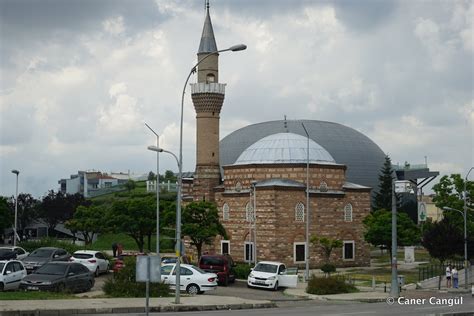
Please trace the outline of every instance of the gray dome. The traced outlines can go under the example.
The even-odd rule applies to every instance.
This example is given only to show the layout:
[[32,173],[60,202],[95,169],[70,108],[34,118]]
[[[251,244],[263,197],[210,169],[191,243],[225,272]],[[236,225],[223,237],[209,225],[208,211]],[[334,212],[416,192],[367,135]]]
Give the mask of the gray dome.
[[235,163],[240,155],[250,146],[259,140],[267,136],[275,134],[288,132],[300,135],[306,138],[305,132],[302,126],[304,124],[311,139],[328,151],[334,159],[336,163],[347,165],[346,177],[346,181],[362,185],[371,187],[377,190],[379,185],[378,176],[383,165],[385,157],[384,152],[371,140],[363,134],[349,127],[337,123],[313,120],[294,120],[288,121],[280,120],[259,123],[247,126],[235,131],[228,135],[220,141],[220,165],[231,165]]
[[[278,133],[263,138],[254,143],[242,152],[234,164],[234,165],[253,164],[276,163],[307,163],[307,151],[308,145],[307,138],[293,133]],[[309,159],[310,163],[335,163],[334,159],[327,150],[312,140],[309,140]]]

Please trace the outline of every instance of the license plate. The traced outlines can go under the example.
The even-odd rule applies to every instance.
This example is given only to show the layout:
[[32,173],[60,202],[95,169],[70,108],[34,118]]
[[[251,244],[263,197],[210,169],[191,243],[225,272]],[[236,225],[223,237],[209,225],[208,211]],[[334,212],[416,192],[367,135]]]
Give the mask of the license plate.
[[255,284],[265,284],[265,281],[257,280],[255,280]]
[[28,286],[27,289],[30,290],[39,290],[39,288],[35,286]]

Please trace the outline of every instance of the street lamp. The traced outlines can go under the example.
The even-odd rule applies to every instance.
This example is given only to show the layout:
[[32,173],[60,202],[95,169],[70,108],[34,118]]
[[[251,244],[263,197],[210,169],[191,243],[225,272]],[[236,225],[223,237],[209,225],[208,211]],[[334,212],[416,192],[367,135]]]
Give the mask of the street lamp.
[[398,283],[397,258],[397,219],[396,198],[395,181],[396,180],[392,179],[392,187],[391,189],[392,199],[392,251],[391,266],[392,264],[391,271],[392,271],[391,278],[391,288],[390,295],[395,298],[399,298],[400,291]]
[[[160,257],[160,248],[159,221],[160,218],[159,213],[159,208],[160,204],[159,199],[159,190],[160,192],[159,183],[159,152],[157,152],[156,173],[156,205],[157,203],[156,210],[156,220],[157,218],[156,227],[156,252],[158,257],[158,261],[161,262]],[[145,122],[146,127],[154,134],[156,135],[156,147],[159,148],[159,135],[146,123]]]
[[15,174],[16,174],[16,190],[15,203],[15,207],[14,226],[14,230],[13,243],[13,247],[17,246],[16,245],[17,231],[17,218],[18,200],[18,183],[19,171],[14,169],[14,170],[10,171]]
[[255,181],[252,181],[253,193],[253,218],[250,219],[253,220],[254,234],[254,242],[253,251],[254,267],[257,263],[257,232],[256,217],[257,212],[256,205],[256,187],[257,181],[253,180]]
[[[188,75],[183,88],[181,102],[180,129],[179,159],[178,164],[179,169],[178,174],[178,195],[177,204],[176,227],[176,238],[180,243],[181,237],[181,196],[180,192],[182,184],[182,167],[183,161],[182,157],[183,147],[183,122],[184,102],[184,98],[186,87],[190,78],[192,74],[196,72],[196,67],[206,59],[211,56],[227,51],[240,51],[244,50],[248,47],[243,44],[238,44],[222,50],[218,50],[207,54],[192,67]],[[180,304],[180,294],[179,290],[180,286],[180,260],[177,260],[176,270],[176,285],[175,304]],[[178,247],[178,252],[179,258],[181,256],[180,251],[180,247]]]
[[309,251],[309,236],[310,218],[310,214],[309,191],[309,135],[305,126],[303,122],[302,125],[307,137],[307,152],[306,175],[306,224],[305,228],[306,232],[305,255],[305,280],[308,281],[309,279],[309,258],[310,260]]

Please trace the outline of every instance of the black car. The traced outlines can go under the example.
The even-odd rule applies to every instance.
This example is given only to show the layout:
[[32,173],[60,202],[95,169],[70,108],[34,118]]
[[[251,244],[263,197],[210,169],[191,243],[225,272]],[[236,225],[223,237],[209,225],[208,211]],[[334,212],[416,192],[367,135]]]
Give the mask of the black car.
[[93,275],[87,267],[79,263],[71,262],[50,262],[45,264],[34,272],[23,278],[20,284],[20,289],[32,291],[53,291],[62,292],[67,291],[76,292],[89,291],[94,285],[95,280]]
[[25,258],[23,260],[25,267],[29,273],[37,269],[46,263],[53,261],[68,261],[71,255],[65,250],[61,248],[49,247],[42,247],[35,250],[31,253]]
[[16,252],[15,252],[10,249],[0,249],[0,260],[9,260],[16,259],[17,257],[17,256]]

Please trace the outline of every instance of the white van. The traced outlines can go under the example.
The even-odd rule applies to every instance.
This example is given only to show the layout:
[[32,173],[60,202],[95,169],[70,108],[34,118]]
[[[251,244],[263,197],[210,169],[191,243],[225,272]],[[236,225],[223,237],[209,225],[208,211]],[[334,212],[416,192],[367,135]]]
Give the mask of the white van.
[[279,262],[266,261],[262,261],[258,262],[249,275],[247,281],[247,286],[250,287],[263,288],[272,289],[276,291],[280,287],[289,287],[296,288],[298,275],[286,275],[286,268],[284,264]]

